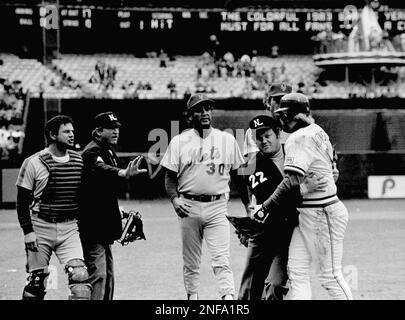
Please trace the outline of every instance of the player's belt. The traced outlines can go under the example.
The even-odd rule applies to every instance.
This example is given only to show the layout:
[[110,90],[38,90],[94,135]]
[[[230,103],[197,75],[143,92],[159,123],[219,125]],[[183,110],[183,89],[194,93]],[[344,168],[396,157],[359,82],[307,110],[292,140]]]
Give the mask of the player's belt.
[[40,212],[33,212],[33,214],[36,214],[38,218],[39,218],[46,221],[46,222],[53,223],[61,223],[71,221],[76,219],[76,217],[68,216],[70,217],[63,216],[53,217],[46,214],[44,214]]
[[220,199],[224,194],[214,195],[195,195],[184,193],[181,194],[185,197],[184,198],[197,201],[204,202],[210,202],[215,201]]
[[330,195],[332,196],[327,196],[322,198],[308,199],[303,199],[301,204],[297,207],[300,208],[324,208],[328,206],[336,203],[340,201],[337,195]]

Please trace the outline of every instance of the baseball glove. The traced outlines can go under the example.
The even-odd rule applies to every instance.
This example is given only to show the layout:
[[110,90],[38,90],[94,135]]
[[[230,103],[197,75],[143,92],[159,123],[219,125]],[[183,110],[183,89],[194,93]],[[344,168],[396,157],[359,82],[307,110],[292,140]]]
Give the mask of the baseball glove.
[[120,239],[116,240],[123,246],[127,245],[131,242],[138,240],[142,240],[140,239],[146,240],[143,230],[143,223],[141,213],[133,211],[128,212],[123,212],[123,219],[122,217],[123,225],[123,230]]
[[238,238],[242,245],[246,247],[248,246],[248,239],[257,237],[263,233],[263,225],[254,221],[250,217],[246,216],[245,217],[229,216],[227,215],[226,217],[235,228],[235,233],[237,234]]

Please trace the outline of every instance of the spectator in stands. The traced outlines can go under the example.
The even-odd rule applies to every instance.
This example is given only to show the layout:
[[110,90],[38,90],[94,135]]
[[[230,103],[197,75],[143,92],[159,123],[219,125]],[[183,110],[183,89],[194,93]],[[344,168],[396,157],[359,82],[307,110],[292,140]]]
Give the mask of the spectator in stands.
[[160,63],[159,67],[164,68],[168,67],[167,66],[168,55],[167,54],[163,49],[161,49],[159,55],[159,59]]
[[227,51],[229,52],[225,53],[223,58],[225,62],[225,66],[227,73],[227,77],[233,77],[233,74],[235,67],[234,65],[235,61],[234,55],[231,52]]
[[176,83],[172,80],[174,79],[170,79],[169,83],[168,83],[167,87],[169,90],[169,97],[172,99],[177,99],[178,93],[176,87]]
[[96,82],[103,82],[105,77],[106,70],[105,69],[105,62],[101,60],[98,60],[95,66],[96,80]]
[[298,93],[302,93],[305,94],[304,90],[305,85],[303,81],[300,81],[298,84],[298,88],[296,92]]
[[218,59],[219,59],[221,54],[220,51],[220,43],[216,35],[215,34],[211,34],[209,38],[209,52],[215,63]]
[[187,87],[183,95],[183,99],[186,103],[188,101],[192,94],[192,93],[189,87]]
[[250,65],[251,65],[251,73],[255,74],[257,72],[256,67],[257,69],[257,50],[253,49],[255,50],[252,50]]
[[152,90],[152,85],[148,80],[144,85],[144,90]]
[[136,88],[137,92],[139,90],[144,90],[145,88],[144,83],[143,85],[142,81],[138,81]]
[[240,60],[240,67],[241,75],[244,77],[250,77],[250,68],[251,70],[250,58],[247,54],[243,54]]
[[278,45],[273,45],[271,49],[271,57],[273,58],[277,58],[279,55],[279,49]]

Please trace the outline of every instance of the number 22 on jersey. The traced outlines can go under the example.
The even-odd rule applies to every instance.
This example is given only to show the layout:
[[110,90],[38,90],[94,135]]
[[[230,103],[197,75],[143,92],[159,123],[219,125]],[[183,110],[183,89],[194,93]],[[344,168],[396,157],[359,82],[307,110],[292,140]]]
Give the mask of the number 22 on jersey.
[[249,176],[249,180],[251,183],[251,185],[252,189],[256,188],[259,184],[264,182],[268,180],[266,179],[268,178],[264,177],[264,173],[260,171],[257,172]]

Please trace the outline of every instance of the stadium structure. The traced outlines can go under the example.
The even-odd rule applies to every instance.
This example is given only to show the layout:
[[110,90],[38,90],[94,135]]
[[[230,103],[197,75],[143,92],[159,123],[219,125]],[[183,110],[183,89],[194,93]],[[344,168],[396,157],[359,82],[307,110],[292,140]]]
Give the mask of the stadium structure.
[[[186,126],[183,115],[186,102],[191,93],[204,92],[216,101],[215,127],[234,132],[247,129],[249,119],[261,112],[265,87],[274,82],[290,82],[296,91],[306,94],[311,100],[314,118],[329,134],[337,150],[340,175],[338,187],[341,198],[392,197],[405,197],[403,185],[405,170],[405,8],[403,1],[325,0],[258,0],[192,1],[70,0],[44,1],[26,0],[10,1],[0,0],[0,138],[1,168],[0,205],[5,206],[15,203],[15,177],[23,158],[45,147],[45,141],[41,133],[44,123],[55,114],[62,113],[73,117],[76,127],[77,149],[81,149],[90,139],[91,121],[96,113],[112,110],[124,121],[117,150],[125,162],[138,153],[144,153],[149,174],[135,184],[130,183],[122,192],[123,197],[153,197],[165,195],[159,160],[164,148],[157,148],[158,138],[152,133],[161,128],[171,136]],[[397,186],[385,194],[379,191],[388,178]]]

